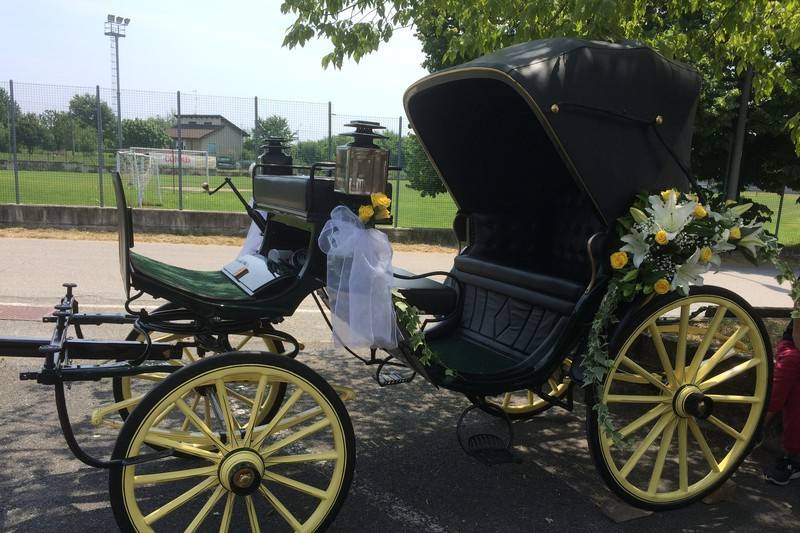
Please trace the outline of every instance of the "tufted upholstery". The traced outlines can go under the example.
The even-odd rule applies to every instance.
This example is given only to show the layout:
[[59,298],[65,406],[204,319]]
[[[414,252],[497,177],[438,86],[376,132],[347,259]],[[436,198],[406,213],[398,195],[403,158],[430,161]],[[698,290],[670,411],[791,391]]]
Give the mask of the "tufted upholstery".
[[[463,286],[463,307],[458,325],[454,327],[448,339],[433,339],[432,347],[442,344],[440,356],[451,367],[465,371],[472,368],[482,368],[484,372],[498,371],[529,358],[541,358],[566,328],[570,315],[591,279],[591,261],[587,253],[587,240],[603,229],[589,200],[570,179],[555,179],[549,182],[525,183],[520,189],[528,188],[527,205],[497,212],[473,213],[469,215],[469,246],[455,259],[453,273]],[[452,342],[461,343],[457,350],[446,349]]]

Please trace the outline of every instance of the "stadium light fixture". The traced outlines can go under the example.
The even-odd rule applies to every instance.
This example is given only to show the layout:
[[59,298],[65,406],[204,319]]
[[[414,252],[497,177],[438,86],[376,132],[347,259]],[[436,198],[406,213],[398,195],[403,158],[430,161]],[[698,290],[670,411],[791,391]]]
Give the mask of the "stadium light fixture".
[[117,144],[118,148],[122,148],[121,111],[121,104],[119,66],[119,38],[126,36],[126,28],[130,22],[130,18],[108,14],[106,22],[104,24],[104,34],[110,38],[112,53],[112,77],[116,89],[117,105]]

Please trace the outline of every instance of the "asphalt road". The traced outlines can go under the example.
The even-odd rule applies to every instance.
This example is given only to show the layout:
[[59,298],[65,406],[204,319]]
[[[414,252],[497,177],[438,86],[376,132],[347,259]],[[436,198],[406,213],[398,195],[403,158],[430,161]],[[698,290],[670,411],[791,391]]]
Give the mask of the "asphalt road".
[[[573,531],[785,530],[800,529],[800,485],[780,488],[764,484],[759,471],[770,458],[765,450],[757,450],[735,475],[736,487],[729,499],[712,505],[700,503],[681,510],[642,516],[619,524],[607,516],[638,515],[615,500],[596,473],[585,442],[583,406],[578,404],[572,413],[556,408],[531,421],[516,424],[515,452],[522,463],[488,467],[463,454],[458,445],[454,428],[461,411],[469,405],[465,397],[445,391],[437,391],[420,379],[408,384],[380,389],[371,378],[371,370],[332,347],[326,327],[309,301],[286,323],[286,329],[307,345],[299,358],[332,382],[356,389],[357,396],[347,404],[357,434],[357,478],[332,531],[406,532]],[[17,379],[19,371],[36,369],[35,361],[0,357],[0,531],[115,531],[108,500],[106,472],[86,467],[73,458],[63,442],[54,411],[51,389]],[[61,281],[77,281],[77,293],[84,308],[110,311],[119,307],[122,298],[114,242],[0,239],[0,335],[47,336],[50,329],[37,319],[62,295]],[[114,436],[87,423],[90,410],[110,397],[109,383],[74,386],[68,395],[82,442],[100,455],[112,445]],[[137,251],[177,264],[213,270],[237,254],[232,247],[146,244],[137,245]],[[714,276],[714,282],[732,287],[758,305],[786,305],[786,292],[769,281],[769,272],[738,268]],[[451,258],[446,254],[397,253],[395,263],[414,271],[448,268]],[[111,325],[89,335],[119,339],[127,332]]]

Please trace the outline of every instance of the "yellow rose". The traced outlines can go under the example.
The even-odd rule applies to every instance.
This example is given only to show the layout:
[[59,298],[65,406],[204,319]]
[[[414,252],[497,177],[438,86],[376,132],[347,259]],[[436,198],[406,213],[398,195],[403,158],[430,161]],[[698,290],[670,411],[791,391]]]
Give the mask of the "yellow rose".
[[660,245],[664,245],[668,244],[669,240],[667,232],[663,230],[659,230],[655,235],[655,241]]
[[661,197],[663,201],[668,201],[669,198],[671,193],[673,192],[670,188],[669,190],[665,190],[660,193]]
[[709,247],[703,247],[701,250],[700,254],[700,258],[702,262],[709,262],[713,255],[713,250]]
[[363,205],[359,207],[358,216],[362,223],[367,224],[374,215],[374,210],[372,206],[367,205]]
[[665,294],[669,292],[671,288],[671,284],[668,280],[664,278],[659,278],[661,279],[657,280],[653,286],[653,289],[656,294],[661,295]]
[[736,240],[742,239],[741,238],[741,232],[740,227],[736,226],[730,229],[730,238]]
[[383,220],[388,219],[392,216],[389,211],[386,207],[380,206],[374,208],[375,214],[375,220]]
[[383,193],[371,193],[371,202],[374,207],[378,207],[389,208],[391,204],[391,200],[388,196]]
[[628,261],[628,257],[626,252],[619,251],[614,253],[610,255],[610,261],[612,268],[616,269],[620,269],[627,265]]
[[701,219],[706,217],[707,216],[707,212],[705,208],[701,205],[699,204],[695,206],[694,211],[694,215],[697,219]]

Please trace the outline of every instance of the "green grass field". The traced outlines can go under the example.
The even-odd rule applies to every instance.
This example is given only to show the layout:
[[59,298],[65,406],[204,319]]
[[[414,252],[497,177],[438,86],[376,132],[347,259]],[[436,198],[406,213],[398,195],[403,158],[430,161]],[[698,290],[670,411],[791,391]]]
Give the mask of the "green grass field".
[[[35,204],[101,206],[98,174],[90,173],[31,171],[19,171],[21,204]],[[409,188],[407,183],[402,182],[399,194],[395,194],[395,211],[398,216],[398,226],[405,227],[449,228],[456,211],[455,205],[447,194],[441,194],[434,198],[420,196],[419,192]],[[228,189],[224,189],[211,198],[200,187],[206,176],[184,175],[183,180],[183,208],[189,210],[232,211],[242,211],[241,205]],[[178,190],[177,175],[161,175],[161,202],[157,198],[155,182],[149,183],[144,198],[144,207],[178,209]],[[13,172],[9,170],[0,170],[0,203],[15,203],[15,190]],[[104,206],[115,206],[111,176],[107,173],[104,177]],[[251,194],[250,180],[246,177],[234,177],[234,182],[246,198]],[[125,184],[129,204],[136,205],[137,199],[134,187]],[[221,177],[211,176],[209,180],[212,186],[222,182]]]
[[[19,171],[21,203],[30,204],[77,205],[100,206],[98,175],[94,173]],[[401,182],[399,193],[395,190],[394,209],[400,227],[450,228],[456,210],[455,205],[447,194],[439,194],[435,198],[425,197],[409,187],[407,182]],[[241,211],[241,206],[233,194],[225,189],[211,198],[201,190],[201,184],[206,180],[205,176],[190,175],[183,178],[183,208],[188,210]],[[798,194],[786,194],[779,230],[779,240],[788,245],[800,244],[800,206],[797,202]],[[157,199],[155,183],[149,183],[144,200],[145,206],[172,209],[178,209],[178,189],[177,176],[165,174],[161,176],[161,202]],[[0,170],[0,203],[13,203],[15,199],[13,172],[9,170]],[[745,193],[744,196],[769,207],[777,214],[779,196],[771,193]],[[110,173],[104,176],[104,198],[106,206],[114,206],[113,188]],[[251,184],[248,177],[235,177],[234,181],[246,197],[250,195]],[[132,186],[127,186],[129,204],[136,205],[136,195]],[[212,176],[208,179],[212,185],[222,182],[220,177]],[[775,230],[775,222],[767,226],[771,231]]]

